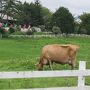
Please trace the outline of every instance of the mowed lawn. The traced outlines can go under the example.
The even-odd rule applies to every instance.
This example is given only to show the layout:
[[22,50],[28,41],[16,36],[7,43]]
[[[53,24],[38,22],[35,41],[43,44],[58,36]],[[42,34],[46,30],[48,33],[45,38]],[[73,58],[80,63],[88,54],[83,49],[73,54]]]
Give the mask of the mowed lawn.
[[[80,49],[77,55],[77,64],[76,69],[78,69],[78,64],[80,60],[84,60],[87,61],[87,68],[90,69],[90,38],[84,38],[76,37],[78,38],[73,37],[69,38],[70,37],[64,38],[66,37],[59,37],[57,38],[25,38],[5,39],[0,39],[0,72],[7,71],[28,71],[37,70],[35,66],[35,63],[37,63],[37,59],[38,59],[40,55],[41,49],[44,45],[51,44],[76,44],[80,46]],[[5,79],[0,79],[0,89],[18,89],[27,88],[44,87],[52,87],[69,86],[76,86],[77,84],[77,78],[39,78],[35,79],[9,79],[3,80]],[[54,70],[66,70],[70,69],[70,66],[68,65],[64,65],[56,64],[53,66]],[[90,78],[87,77],[86,80],[86,85],[90,85]],[[46,66],[44,66],[45,70],[51,70]]]

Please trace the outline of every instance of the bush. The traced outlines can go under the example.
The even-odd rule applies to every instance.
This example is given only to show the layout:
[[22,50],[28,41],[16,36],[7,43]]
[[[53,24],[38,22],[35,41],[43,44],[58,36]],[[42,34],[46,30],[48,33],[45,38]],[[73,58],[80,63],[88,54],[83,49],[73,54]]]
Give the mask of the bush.
[[25,33],[28,35],[33,35],[35,31],[35,28],[31,27],[33,28],[27,29],[29,30]]
[[51,32],[52,30],[52,24],[50,22],[46,22],[48,23],[45,23],[45,28],[47,32]]
[[17,31],[13,33],[11,34],[13,35],[25,35],[25,32]]
[[21,28],[18,26],[17,25],[16,31],[21,31]]
[[87,24],[85,27],[87,31],[87,34],[90,35],[90,24]]
[[41,32],[41,28],[35,27],[33,27],[30,29],[34,32]]
[[78,34],[87,34],[87,30],[85,29],[80,29],[79,31],[78,29]]
[[4,28],[0,28],[0,32],[1,34],[5,34],[5,29]]
[[40,25],[39,28],[40,28],[42,32],[46,31],[45,26],[46,25]]
[[13,28],[9,28],[9,32],[10,34],[15,32],[15,29]]
[[1,37],[8,37],[8,30],[7,32],[4,28],[0,28],[0,33]]
[[55,26],[53,26],[52,31],[55,35],[60,34],[61,34],[61,31],[59,27]]
[[34,32],[36,31],[36,27],[32,27],[31,29],[33,33]]

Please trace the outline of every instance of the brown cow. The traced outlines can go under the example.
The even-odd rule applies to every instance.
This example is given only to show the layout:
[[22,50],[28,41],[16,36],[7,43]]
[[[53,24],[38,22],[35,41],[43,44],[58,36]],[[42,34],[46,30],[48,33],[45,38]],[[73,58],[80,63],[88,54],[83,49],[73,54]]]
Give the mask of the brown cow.
[[43,47],[40,58],[39,62],[37,64],[38,70],[43,70],[43,66],[45,65],[49,65],[49,66],[52,70],[52,66],[53,62],[63,64],[67,64],[71,65],[71,68],[74,69],[76,62],[75,57],[76,59],[76,54],[79,48],[79,46],[70,44],[65,45],[53,44],[51,45],[47,45]]

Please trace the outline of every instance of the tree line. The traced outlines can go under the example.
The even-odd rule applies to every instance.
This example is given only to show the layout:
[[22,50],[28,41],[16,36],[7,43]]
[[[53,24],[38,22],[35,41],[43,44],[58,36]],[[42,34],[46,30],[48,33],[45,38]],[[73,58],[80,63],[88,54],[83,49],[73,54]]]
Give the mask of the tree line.
[[[24,25],[24,24],[28,25],[30,24],[32,26],[41,26],[43,31],[51,31],[56,34],[61,33],[69,34],[71,33],[86,34],[90,34],[90,13],[83,13],[82,15],[78,16],[78,19],[81,21],[79,22],[74,19],[76,19],[68,9],[68,8],[63,7],[59,7],[54,13],[49,10],[48,8],[44,7],[43,6],[40,2],[40,0],[35,0],[35,2],[28,3],[26,2],[23,3],[18,0],[0,0],[0,21],[4,21],[3,20],[4,15],[10,16],[14,18],[15,19],[17,24],[20,25]],[[7,20],[8,22],[8,17]]]

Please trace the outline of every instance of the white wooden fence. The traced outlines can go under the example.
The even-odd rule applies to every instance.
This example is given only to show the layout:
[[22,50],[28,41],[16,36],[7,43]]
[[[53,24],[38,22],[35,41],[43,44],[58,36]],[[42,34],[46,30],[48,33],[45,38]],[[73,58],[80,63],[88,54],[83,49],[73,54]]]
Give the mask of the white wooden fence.
[[[18,37],[19,38],[24,37],[31,38],[35,38],[48,37],[52,38],[53,37],[65,37],[67,35],[63,34],[57,35],[48,34],[50,35],[47,34],[45,35],[10,35],[7,37],[12,37],[13,38]],[[90,35],[80,34],[70,34],[67,36],[72,37],[81,37],[90,38]]]
[[4,79],[11,78],[9,79],[14,78],[31,78],[46,77],[78,77],[78,86],[72,89],[71,87],[67,87],[66,89],[62,88],[48,88],[44,89],[46,88],[42,89],[38,88],[40,89],[28,89],[31,90],[70,90],[70,88],[73,90],[90,90],[90,89],[89,85],[87,88],[85,85],[85,76],[90,76],[90,70],[86,69],[86,62],[84,61],[80,61],[79,66],[79,70],[65,70],[55,71],[57,70],[53,71],[26,71],[12,72],[0,72],[0,79]]

